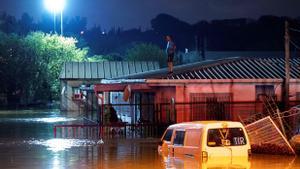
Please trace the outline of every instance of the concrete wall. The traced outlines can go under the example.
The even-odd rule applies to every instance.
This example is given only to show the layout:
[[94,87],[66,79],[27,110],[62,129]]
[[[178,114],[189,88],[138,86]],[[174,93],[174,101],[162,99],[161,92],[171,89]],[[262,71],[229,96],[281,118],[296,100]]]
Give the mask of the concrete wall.
[[[160,89],[156,91],[156,103],[161,103],[166,98],[175,98],[176,103],[188,103],[183,105],[177,105],[176,110],[177,122],[191,121],[190,117],[191,107],[192,106],[188,104],[192,101],[190,96],[194,93],[205,94],[231,94],[231,102],[235,103],[230,106],[230,114],[231,120],[238,121],[240,116],[241,118],[245,118],[252,114],[256,112],[262,112],[262,104],[257,101],[256,90],[256,85],[273,85],[277,99],[277,101],[281,101],[282,93],[282,89],[281,80],[272,80],[247,80],[238,82],[238,81],[229,81],[225,82],[210,80],[205,80],[201,82],[189,83],[184,83],[172,84],[168,83],[169,87],[164,84],[160,85],[164,87],[157,87]],[[290,101],[300,101],[300,81],[291,81],[290,88]],[[161,116],[163,121],[167,120],[169,110],[165,108],[161,110],[162,115]]]

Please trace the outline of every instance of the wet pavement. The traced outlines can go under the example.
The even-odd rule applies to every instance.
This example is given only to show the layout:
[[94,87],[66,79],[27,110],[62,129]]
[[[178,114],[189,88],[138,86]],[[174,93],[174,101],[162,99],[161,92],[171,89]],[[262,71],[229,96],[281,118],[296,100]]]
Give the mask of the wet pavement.
[[115,169],[123,168],[128,169],[187,169],[200,168],[204,169],[209,168],[241,168],[261,169],[265,168],[280,169],[293,169],[300,168],[300,159],[292,156],[253,155],[250,159],[240,164],[236,164],[228,166],[228,164],[220,165],[214,162],[210,163],[204,163],[197,159],[189,157],[177,157],[177,158],[159,155],[157,152],[157,138],[142,138],[126,139],[118,136],[108,139],[103,139],[104,143],[98,140],[70,139],[53,139],[53,124],[72,123],[76,122],[78,116],[73,116],[66,114],[62,114],[57,110],[44,110],[36,111],[28,110],[26,111],[0,111],[0,169],[10,168],[15,169],[63,169],[67,168],[78,169],[84,168]]

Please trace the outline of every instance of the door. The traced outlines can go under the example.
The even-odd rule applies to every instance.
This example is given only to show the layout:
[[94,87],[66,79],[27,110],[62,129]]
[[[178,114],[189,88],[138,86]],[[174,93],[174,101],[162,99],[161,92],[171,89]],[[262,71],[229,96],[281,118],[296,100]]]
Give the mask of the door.
[[174,132],[176,133],[175,134],[173,140],[173,145],[171,147],[171,152],[172,152],[174,156],[181,155],[185,154],[184,153],[184,147],[185,131],[183,130],[178,130]]
[[191,119],[192,121],[201,120],[229,120],[231,117],[231,107],[232,94],[230,93],[204,93],[206,94],[200,93],[193,93],[190,95],[191,99]]

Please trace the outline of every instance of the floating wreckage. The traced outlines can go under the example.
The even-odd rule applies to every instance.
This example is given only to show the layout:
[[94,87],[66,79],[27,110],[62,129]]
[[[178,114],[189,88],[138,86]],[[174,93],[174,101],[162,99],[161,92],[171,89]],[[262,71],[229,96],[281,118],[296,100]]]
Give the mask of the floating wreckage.
[[296,153],[287,139],[282,133],[277,126],[273,120],[269,116],[252,123],[245,126],[246,130],[247,130],[251,145],[252,152],[260,153],[275,154],[282,154],[293,155]]
[[275,101],[269,97],[265,97],[265,100],[263,100],[264,106],[264,113],[256,113],[246,119],[240,119],[245,126],[245,130],[246,129],[249,136],[252,152],[257,153],[272,154],[276,154],[295,155],[300,149],[300,135],[296,135],[295,128],[297,119],[300,114],[300,107],[294,107],[289,110],[290,111],[280,112]]

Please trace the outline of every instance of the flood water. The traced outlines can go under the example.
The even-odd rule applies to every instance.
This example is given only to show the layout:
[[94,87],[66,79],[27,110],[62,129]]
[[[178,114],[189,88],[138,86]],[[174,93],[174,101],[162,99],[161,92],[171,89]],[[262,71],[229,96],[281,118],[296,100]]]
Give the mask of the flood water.
[[78,116],[62,114],[57,110],[46,110],[38,111],[29,110],[25,111],[0,111],[0,169],[10,168],[15,169],[31,169],[35,168],[40,169],[62,169],[66,168],[79,169],[83,168],[116,169],[122,168],[129,169],[172,169],[215,168],[242,168],[261,169],[265,168],[280,169],[293,169],[300,168],[300,158],[291,156],[254,155],[253,155],[249,161],[245,161],[242,165],[232,165],[229,167],[225,165],[216,166],[212,163],[208,164],[203,163],[199,160],[189,157],[182,157],[176,158],[159,155],[157,152],[157,138],[142,138],[126,139],[117,136],[113,138],[103,140],[103,143],[97,140],[71,139],[53,139],[53,127],[55,124],[70,123],[77,123]]

